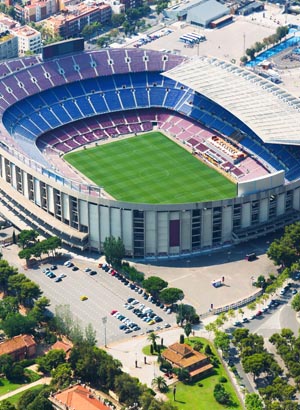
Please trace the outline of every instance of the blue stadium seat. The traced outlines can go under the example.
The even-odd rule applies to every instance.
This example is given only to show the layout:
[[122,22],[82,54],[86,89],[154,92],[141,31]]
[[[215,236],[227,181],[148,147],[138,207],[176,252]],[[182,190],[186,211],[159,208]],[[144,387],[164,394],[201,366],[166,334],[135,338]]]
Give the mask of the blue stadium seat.
[[119,95],[121,99],[123,105],[125,109],[129,109],[136,108],[136,104],[133,95],[132,90],[128,89],[120,89],[119,91]]
[[95,115],[95,112],[87,97],[83,96],[84,97],[80,97],[76,98],[76,101],[80,109],[84,115],[88,116]]
[[152,106],[160,107],[163,106],[164,98],[165,100],[166,90],[163,88],[155,87],[151,87],[150,90],[149,94],[150,104]]
[[91,94],[90,97],[91,104],[92,104],[96,112],[100,114],[102,113],[106,113],[108,110],[108,109],[103,98],[100,94]]
[[69,83],[67,87],[68,91],[72,97],[77,98],[75,97],[83,96],[84,94],[84,90],[81,84],[81,82],[77,81],[79,82]]
[[115,75],[114,78],[115,83],[116,87],[116,88],[121,89],[125,86],[126,88],[130,88],[132,87],[131,78],[126,74],[122,74],[120,75]]
[[137,105],[140,108],[150,107],[149,99],[149,95],[146,89],[147,88],[140,87],[142,88],[135,88],[135,97]]
[[115,84],[112,77],[110,76],[106,76],[104,77],[98,77],[96,80],[96,81],[98,85],[98,89],[103,90],[101,91],[111,90],[115,90]]
[[104,93],[104,97],[107,104],[109,108],[109,110],[114,111],[120,110],[121,108],[120,100],[119,100],[117,92],[115,90],[113,91],[107,91]]
[[[50,127],[49,126],[44,120],[42,116],[40,116],[37,112],[33,112],[30,117],[31,121],[35,124],[35,126],[39,128],[41,132],[45,132],[49,130]],[[22,123],[24,123],[23,121]]]
[[82,115],[72,100],[67,100],[63,102],[63,105],[66,111],[70,116],[73,119],[78,119],[82,118]]
[[65,124],[71,121],[73,119],[67,113],[60,103],[56,104],[53,104],[51,107],[52,110],[54,115],[55,115],[58,117],[62,124]]
[[44,108],[40,110],[40,114],[49,125],[53,128],[55,128],[62,125],[62,123],[51,111],[48,106],[48,108]]

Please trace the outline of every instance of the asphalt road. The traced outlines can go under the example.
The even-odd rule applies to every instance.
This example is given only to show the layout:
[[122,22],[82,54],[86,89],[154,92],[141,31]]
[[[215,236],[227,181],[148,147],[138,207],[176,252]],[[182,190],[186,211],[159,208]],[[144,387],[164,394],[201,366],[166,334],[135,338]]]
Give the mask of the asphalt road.
[[[268,339],[275,333],[280,333],[281,329],[286,328],[291,329],[297,337],[300,325],[295,312],[291,307],[292,294],[290,290],[285,296],[274,296],[274,299],[280,300],[281,304],[276,308],[271,309],[267,312],[260,316],[243,325],[243,327],[248,328],[251,333],[256,333],[264,337],[266,346],[268,350],[272,347],[272,353],[276,353],[274,347],[269,345]],[[237,356],[237,354],[233,360],[242,383],[250,393],[255,392],[252,380],[245,374],[239,361]],[[299,284],[295,282],[292,288],[296,288],[299,289]],[[231,353],[235,353],[233,349]]]
[[[74,316],[81,324],[83,328],[90,322],[97,332],[98,344],[105,345],[105,330],[106,332],[106,344],[126,338],[130,338],[135,335],[140,334],[159,325],[162,327],[166,323],[175,324],[175,314],[168,314],[158,307],[149,302],[144,300],[143,297],[124,285],[118,280],[101,269],[95,269],[95,265],[87,264],[80,261],[74,261],[81,270],[75,271],[62,265],[58,265],[58,269],[54,271],[57,276],[64,272],[67,276],[60,282],[56,282],[42,273],[42,268],[50,267],[49,263],[41,266],[43,267],[32,270],[27,270],[26,275],[35,282],[39,284],[44,293],[51,301],[51,305],[50,310],[54,312],[57,305],[68,304]],[[133,312],[125,309],[124,304],[129,297],[133,297],[153,310],[158,316],[162,317],[163,322],[150,326],[137,317]],[[122,323],[110,314],[113,309],[117,310],[141,327],[141,330],[130,334],[125,334],[118,328]],[[97,275],[91,276],[82,270],[88,266],[97,271]],[[84,295],[87,296],[87,300],[81,302],[80,298]],[[102,318],[107,318],[106,327],[103,323]]]

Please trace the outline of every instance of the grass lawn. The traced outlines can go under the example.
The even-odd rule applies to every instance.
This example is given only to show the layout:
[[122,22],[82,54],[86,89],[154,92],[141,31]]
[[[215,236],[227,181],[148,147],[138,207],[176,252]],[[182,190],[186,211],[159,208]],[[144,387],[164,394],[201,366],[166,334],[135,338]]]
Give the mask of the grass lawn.
[[17,383],[13,383],[9,382],[6,378],[0,378],[0,396],[1,396],[12,391],[17,389],[22,386],[24,385],[22,384]]
[[35,390],[39,390],[43,388],[42,384],[37,386],[34,386],[30,388],[25,391],[19,393],[7,399],[10,403],[16,405],[18,402],[20,398],[23,394],[29,390],[33,391]]
[[0,396],[15,390],[21,387],[26,384],[31,383],[40,379],[41,377],[40,375],[33,371],[28,369],[25,369],[25,375],[27,380],[24,380],[24,383],[13,383],[9,381],[5,378],[0,378]]
[[63,158],[96,184],[102,187],[117,200],[141,203],[180,203],[218,200],[228,198],[233,198],[236,194],[236,185],[215,170],[205,165],[183,148],[159,132],[152,132],[138,136],[67,154]]
[[[201,380],[191,384],[185,384],[179,381],[176,385],[176,402],[173,403],[177,406],[179,410],[191,409],[204,410],[212,409],[213,410],[225,410],[223,409],[232,410],[232,409],[239,410],[243,409],[241,405],[234,389],[229,379],[225,370],[220,361],[219,367],[215,367],[215,373]],[[226,376],[227,382],[222,384],[230,394],[232,399],[232,405],[224,406],[220,404],[214,399],[213,392],[215,385],[218,383],[221,376]],[[212,352],[216,355],[216,351],[213,345],[211,344],[205,339],[197,337],[192,337],[188,342],[187,338],[184,342],[192,345],[197,341],[201,342],[205,345],[210,344]],[[173,402],[173,392],[172,385],[167,395],[171,402]],[[202,383],[202,388],[197,384]]]
[[[156,351],[154,351],[153,355],[151,353],[150,346],[152,345],[147,345],[145,346],[144,346],[142,350],[143,354],[147,356],[158,356],[158,352]],[[162,346],[160,352],[164,352],[162,351],[166,349],[166,346]],[[158,342],[159,344],[159,341]]]

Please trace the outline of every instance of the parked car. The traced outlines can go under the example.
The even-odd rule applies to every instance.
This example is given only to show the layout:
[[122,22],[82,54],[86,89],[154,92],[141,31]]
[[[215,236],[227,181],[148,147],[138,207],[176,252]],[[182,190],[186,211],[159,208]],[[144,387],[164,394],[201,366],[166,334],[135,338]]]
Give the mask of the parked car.
[[88,267],[84,269],[84,273],[85,272],[87,273],[91,271],[91,268],[88,268]]
[[257,318],[258,317],[262,315],[264,313],[260,310],[259,309],[256,313]]
[[97,272],[93,270],[89,272],[90,273],[88,274],[92,276],[97,274]]
[[72,269],[72,271],[77,271],[80,269],[76,266],[73,266]]
[[52,271],[57,269],[57,265],[52,265],[50,269],[52,270]]
[[82,301],[85,301],[89,298],[87,296],[83,295],[80,297],[81,302]]

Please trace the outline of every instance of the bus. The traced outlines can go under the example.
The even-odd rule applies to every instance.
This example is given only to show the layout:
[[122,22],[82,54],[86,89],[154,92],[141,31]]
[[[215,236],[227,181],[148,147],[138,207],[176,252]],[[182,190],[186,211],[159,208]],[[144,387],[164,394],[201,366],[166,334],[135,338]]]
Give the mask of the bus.
[[182,35],[184,36],[179,37],[179,40],[185,43],[192,44],[194,44],[195,41],[191,38],[186,35]]

